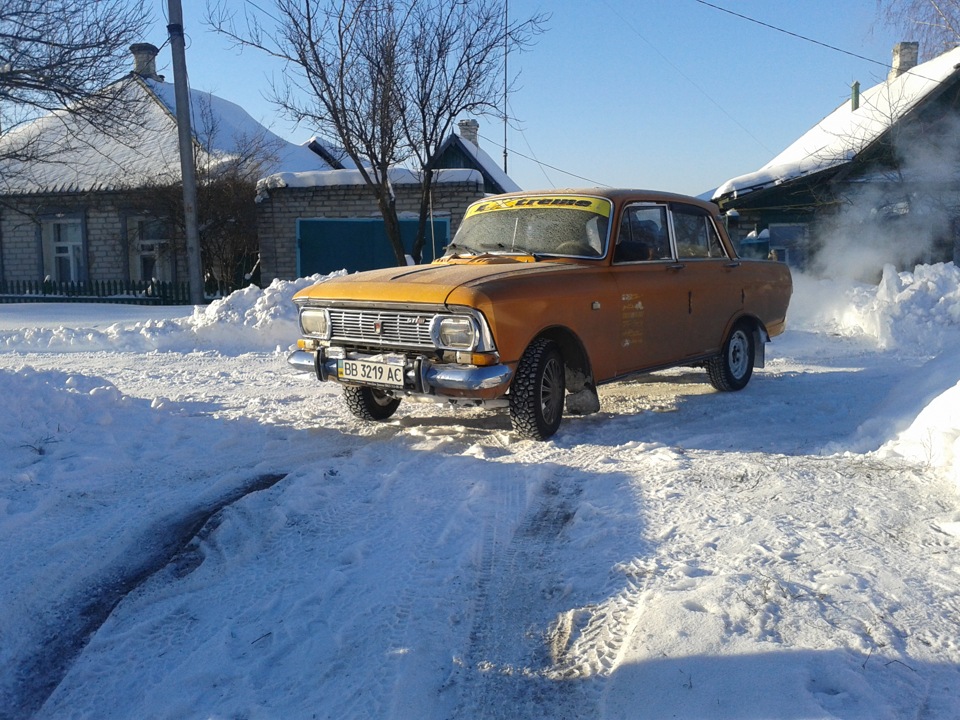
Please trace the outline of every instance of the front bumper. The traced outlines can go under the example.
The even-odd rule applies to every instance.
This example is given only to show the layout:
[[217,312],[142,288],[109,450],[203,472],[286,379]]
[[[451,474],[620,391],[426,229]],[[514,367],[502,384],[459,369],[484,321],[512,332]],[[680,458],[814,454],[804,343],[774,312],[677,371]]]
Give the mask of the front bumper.
[[[478,366],[449,363],[435,363],[424,357],[408,358],[405,371],[408,381],[401,392],[432,395],[454,392],[458,394],[475,392],[487,394],[490,390],[503,386],[505,391],[514,373],[509,366],[501,364],[486,366]],[[337,359],[324,357],[322,348],[316,351],[297,350],[288,356],[288,363],[296,370],[314,374],[322,381],[339,381]]]

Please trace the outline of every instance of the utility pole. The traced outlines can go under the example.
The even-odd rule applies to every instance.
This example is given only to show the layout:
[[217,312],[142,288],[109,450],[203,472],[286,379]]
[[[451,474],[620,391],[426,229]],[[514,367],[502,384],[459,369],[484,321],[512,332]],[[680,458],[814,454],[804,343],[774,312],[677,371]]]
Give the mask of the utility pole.
[[188,272],[190,285],[190,302],[197,306],[204,302],[204,292],[196,202],[197,190],[193,148],[193,137],[190,117],[189,88],[187,79],[182,9],[180,0],[168,0],[169,23],[167,28],[171,45],[181,170],[183,187]]

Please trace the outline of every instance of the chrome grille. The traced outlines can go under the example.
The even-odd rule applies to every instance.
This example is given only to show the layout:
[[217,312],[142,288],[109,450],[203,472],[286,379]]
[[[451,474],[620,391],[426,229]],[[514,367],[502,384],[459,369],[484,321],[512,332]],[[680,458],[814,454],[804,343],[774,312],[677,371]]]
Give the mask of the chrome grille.
[[331,327],[331,340],[377,346],[391,347],[434,348],[430,330],[434,315],[430,313],[403,312],[336,308],[328,308]]

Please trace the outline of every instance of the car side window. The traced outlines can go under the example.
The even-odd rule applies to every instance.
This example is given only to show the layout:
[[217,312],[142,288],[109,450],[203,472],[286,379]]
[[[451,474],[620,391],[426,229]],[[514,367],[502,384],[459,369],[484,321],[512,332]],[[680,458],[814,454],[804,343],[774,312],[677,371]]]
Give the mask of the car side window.
[[701,208],[693,206],[675,205],[671,207],[677,247],[678,257],[683,258],[724,258],[726,254],[709,213]]
[[669,241],[666,206],[635,205],[626,207],[622,213],[614,259],[614,263],[620,263],[668,259],[672,257]]

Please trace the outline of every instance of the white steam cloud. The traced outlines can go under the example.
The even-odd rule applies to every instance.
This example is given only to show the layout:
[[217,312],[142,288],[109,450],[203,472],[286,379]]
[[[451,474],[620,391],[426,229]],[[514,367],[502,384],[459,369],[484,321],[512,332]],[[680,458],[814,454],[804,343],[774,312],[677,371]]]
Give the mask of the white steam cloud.
[[957,238],[960,213],[960,119],[941,115],[936,124],[920,124],[896,138],[896,152],[900,168],[876,172],[846,186],[842,194],[844,205],[838,214],[821,225],[819,235],[823,242],[810,269],[817,276],[860,281],[878,281],[884,265],[891,264],[901,270],[910,270],[917,264],[952,260],[960,251],[960,242]]

